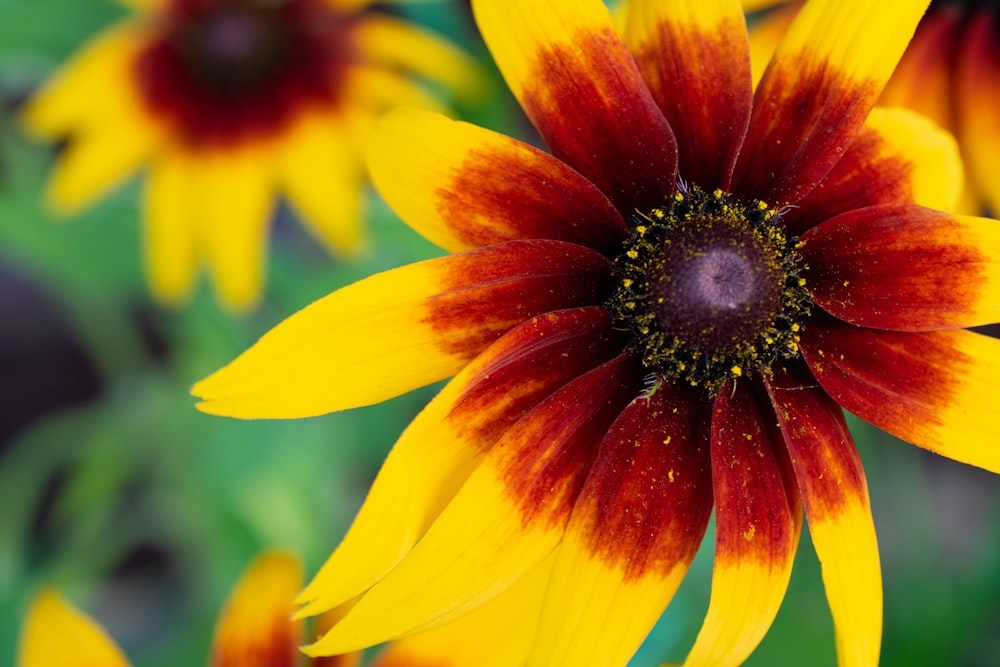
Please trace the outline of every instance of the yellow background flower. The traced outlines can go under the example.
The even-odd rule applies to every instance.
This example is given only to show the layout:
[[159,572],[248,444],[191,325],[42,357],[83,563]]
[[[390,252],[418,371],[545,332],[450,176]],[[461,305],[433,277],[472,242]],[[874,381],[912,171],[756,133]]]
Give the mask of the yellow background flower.
[[27,105],[23,114],[27,128],[40,137],[67,142],[54,168],[47,199],[60,215],[75,214],[141,167],[149,168],[143,200],[144,250],[150,287],[159,300],[170,305],[186,299],[200,266],[208,270],[222,303],[237,310],[254,306],[260,294],[266,261],[268,235],[279,193],[285,196],[308,229],[330,250],[348,255],[360,250],[364,175],[360,155],[375,115],[396,103],[438,107],[426,84],[431,79],[466,95],[476,88],[476,71],[469,58],[437,36],[354,0],[293,0],[277,3],[260,0],[132,0],[134,14],[91,40]]

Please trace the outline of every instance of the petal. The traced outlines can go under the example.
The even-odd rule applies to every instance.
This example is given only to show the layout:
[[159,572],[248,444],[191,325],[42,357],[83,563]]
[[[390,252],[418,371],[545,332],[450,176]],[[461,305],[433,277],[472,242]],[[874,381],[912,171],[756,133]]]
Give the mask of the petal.
[[523,667],[535,634],[539,612],[555,558],[550,556],[515,582],[507,589],[480,607],[447,624],[392,642],[373,662],[372,667],[504,667]]
[[368,151],[368,165],[374,183],[394,211],[419,233],[452,253],[507,240],[545,238],[573,242],[610,253],[620,248],[626,226],[610,202],[595,186],[558,159],[523,142],[462,122],[457,122],[436,114],[410,109],[397,109],[385,115],[375,130]]
[[882,626],[882,585],[877,541],[863,468],[840,408],[815,382],[809,371],[798,364],[787,372],[779,369],[767,383],[768,392],[774,405],[804,503],[810,534],[822,567],[823,580],[836,629],[839,666],[875,667],[879,661]]
[[244,418],[282,418],[310,416],[376,403],[450,376],[513,326],[543,312],[602,302],[609,278],[609,262],[601,255],[579,246],[553,241],[517,241],[485,247],[465,254],[429,260],[377,274],[322,298],[279,324],[228,366],[193,386],[192,393],[205,401],[197,406],[205,412]]
[[147,34],[134,23],[122,22],[101,33],[82,48],[25,104],[21,117],[26,129],[33,134],[49,139],[57,139],[97,123],[105,123],[109,116],[116,118],[124,114],[135,116],[141,113],[138,95],[131,71],[131,63],[148,38]]
[[563,387],[519,420],[489,452],[455,497],[409,554],[396,568],[365,594],[351,612],[320,641],[304,649],[308,655],[346,652],[445,623],[495,597],[551,553],[560,541],[574,501],[594,457],[600,439],[637,390],[641,369],[630,353],[625,353]]
[[611,16],[600,0],[510,0],[501,2],[474,0],[473,6],[478,26],[506,81],[556,157],[571,165],[602,190],[622,212],[648,211],[662,204],[673,194],[678,159],[672,131],[650,95],[629,52],[616,31]]
[[814,318],[803,329],[802,352],[811,370],[823,388],[843,407],[897,437],[950,458],[1000,473],[1000,449],[995,444],[996,425],[1000,417],[996,400],[1000,370],[1000,341],[968,331],[904,332],[880,331],[856,327],[828,318]]
[[192,289],[197,272],[199,257],[201,253],[199,227],[195,203],[192,199],[190,177],[194,171],[183,155],[173,154],[155,162],[151,168],[144,192],[143,213],[144,236],[143,241],[147,277],[153,296],[160,302],[167,305],[176,305],[184,301]]
[[47,187],[46,198],[55,213],[61,216],[70,216],[76,214],[117,187],[148,160],[154,151],[154,137],[147,132],[148,128],[145,124],[120,124],[112,127],[104,127],[99,131],[91,131],[75,137],[60,154]]
[[[905,107],[929,118],[938,125],[957,136],[959,126],[956,110],[961,104],[956,93],[956,61],[964,11],[960,6],[952,4],[937,4],[931,8],[921,21],[913,38],[879,99],[879,105]],[[981,214],[983,206],[970,178],[965,178],[959,200],[953,208],[922,202],[918,202],[928,206],[972,214]]]
[[[301,661],[303,665],[307,664],[311,667],[361,667],[364,656],[364,651],[354,651],[347,653],[328,656],[316,657],[308,661]],[[335,624],[341,620],[357,601],[356,598],[341,606],[316,617],[312,625],[310,639],[314,640],[329,631]]]
[[27,613],[20,640],[17,667],[128,667],[130,663],[116,644],[98,624],[68,603],[63,597],[53,590],[47,588],[37,595]]
[[396,106],[410,106],[442,112],[446,110],[445,105],[421,82],[402,73],[381,68],[363,63],[359,63],[349,68],[345,76],[344,88],[356,108],[373,114],[381,113]]
[[256,305],[264,282],[264,269],[267,259],[268,228],[273,214],[275,191],[275,179],[270,153],[249,148],[220,154],[205,154],[190,161],[194,168],[189,176],[195,208],[203,231],[205,258],[219,298],[223,304],[234,310],[245,311]]
[[302,582],[302,567],[297,557],[287,552],[266,552],[254,560],[232,592],[220,617],[213,640],[211,663],[212,667],[293,667],[298,656],[297,646],[300,640],[301,623],[291,621],[292,601]]
[[843,214],[816,227],[802,238],[802,260],[809,268],[805,274],[806,284],[815,303],[837,317],[857,325],[896,330],[927,330],[988,324],[1000,320],[1000,227],[995,220],[954,215],[912,205],[870,207]]
[[811,191],[836,164],[863,123],[909,41],[928,2],[924,0],[898,0],[875,3],[864,0],[814,0],[803,7],[778,48],[756,92],[749,131],[734,174],[734,191],[745,196],[762,199],[774,204],[795,204]]
[[[766,68],[774,54],[779,44],[801,7],[802,2],[794,2],[786,6],[777,8],[762,16],[755,17],[749,35],[750,54],[754,87],[758,85]],[[751,11],[750,4],[747,0],[743,0],[742,4],[745,10]]]
[[439,36],[414,24],[384,14],[370,13],[357,25],[356,34],[365,57],[371,61],[389,68],[413,73],[441,83],[461,97],[472,100],[482,94],[483,88],[480,80],[484,74],[467,54]]
[[644,79],[673,130],[677,143],[681,178],[709,191],[719,188],[728,189],[733,167],[749,121],[753,96],[745,17],[737,0],[674,0],[670,2],[652,2],[648,0],[633,0],[629,3],[628,42]]
[[144,11],[148,11],[160,8],[171,0],[115,0],[119,3],[134,10]]
[[996,7],[984,6],[968,19],[959,49],[954,92],[958,109],[959,139],[962,145],[970,181],[980,191],[993,212],[1000,211],[1000,119],[995,111],[1000,105],[1000,29],[997,25]]
[[786,224],[793,234],[801,234],[818,223],[845,212],[879,204],[914,203],[931,208],[951,210],[957,202],[962,186],[962,166],[957,144],[952,136],[922,116],[904,109],[875,108],[841,159],[819,185],[796,206],[784,214]]
[[363,159],[344,134],[351,129],[336,121],[316,115],[304,115],[282,142],[280,156],[280,187],[284,190],[303,223],[331,252],[350,255],[358,252],[362,245],[361,224],[364,177]]
[[956,127],[955,123],[952,92],[952,67],[962,12],[956,5],[941,4],[928,12],[921,22],[879,100],[880,105],[908,108],[926,116],[939,125],[951,131]]
[[511,330],[463,369],[413,421],[390,452],[347,535],[297,601],[310,603],[298,613],[304,616],[334,607],[369,588],[402,560],[466,480],[474,465],[517,420],[564,384],[618,354],[624,341],[610,330],[611,321],[602,308],[564,310],[539,316]]
[[566,665],[602,667],[625,664],[666,607],[685,574],[704,536],[712,506],[708,435],[711,416],[711,405],[689,390],[664,383],[646,396],[636,399],[620,416],[605,437],[575,506],[557,557],[529,665]]
[[711,460],[716,518],[716,551],[709,607],[703,626],[684,664],[688,667],[699,665],[718,667],[741,664],[756,647],[769,629],[784,596],[791,571],[801,526],[801,508],[792,486],[780,434],[775,433],[773,412],[761,403],[749,382],[727,383],[716,400],[712,428]]

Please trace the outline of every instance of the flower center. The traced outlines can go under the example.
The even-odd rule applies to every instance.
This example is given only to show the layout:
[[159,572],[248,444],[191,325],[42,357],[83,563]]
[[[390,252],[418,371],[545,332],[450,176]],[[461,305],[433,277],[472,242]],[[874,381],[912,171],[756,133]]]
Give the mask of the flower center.
[[659,379],[682,380],[717,393],[726,379],[766,370],[776,358],[788,358],[798,355],[799,322],[809,311],[795,241],[784,234],[779,213],[760,201],[742,202],[719,190],[709,194],[692,187],[678,192],[669,206],[633,217],[633,230],[623,253],[613,263],[618,284],[608,306],[620,324],[632,330],[644,363]]
[[341,81],[353,57],[352,32],[353,20],[342,15],[320,0],[172,0],[166,7],[155,37],[136,59],[133,73],[143,98],[152,113],[168,120],[182,140],[194,147],[230,145],[280,131],[301,108],[308,105],[332,105],[339,99]]
[[173,39],[182,63],[194,80],[209,89],[236,89],[259,85],[275,74],[288,57],[292,48],[288,26],[284,25],[274,7],[263,4],[237,3],[217,3],[202,15],[179,26]]

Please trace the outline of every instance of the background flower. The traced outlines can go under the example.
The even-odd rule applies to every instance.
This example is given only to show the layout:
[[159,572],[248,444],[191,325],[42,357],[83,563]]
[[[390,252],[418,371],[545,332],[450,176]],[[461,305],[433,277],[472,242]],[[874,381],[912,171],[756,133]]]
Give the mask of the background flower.
[[359,249],[364,177],[360,154],[374,116],[388,107],[400,103],[437,107],[436,101],[417,75],[470,95],[477,84],[475,68],[463,53],[429,32],[371,8],[370,3],[332,0],[151,0],[133,3],[136,13],[96,36],[25,105],[25,125],[40,137],[67,142],[54,169],[47,198],[58,213],[75,214],[141,167],[149,167],[144,199],[144,248],[153,295],[166,303],[176,303],[189,295],[198,266],[205,265],[224,304],[240,310],[255,305],[261,291],[268,235],[278,193],[284,194],[308,229],[329,249],[349,254]]

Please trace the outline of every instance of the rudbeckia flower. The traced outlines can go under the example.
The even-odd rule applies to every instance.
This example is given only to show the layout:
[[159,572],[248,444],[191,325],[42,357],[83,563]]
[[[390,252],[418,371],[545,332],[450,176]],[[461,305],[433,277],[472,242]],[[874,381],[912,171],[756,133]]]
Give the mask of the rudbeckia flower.
[[474,89],[475,71],[470,59],[438,37],[382,12],[374,11],[367,0],[127,0],[134,13],[92,40],[28,102],[24,115],[26,128],[42,138],[68,141],[55,166],[46,197],[56,213],[70,216],[93,202],[141,167],[149,168],[144,195],[144,240],[148,279],[154,296],[168,305],[185,300],[201,264],[209,271],[221,302],[237,310],[253,306],[261,293],[268,232],[277,194],[283,193],[310,231],[331,250],[349,253],[359,250],[364,177],[363,144],[375,115],[398,103],[440,108],[427,87],[411,75],[418,75],[468,93]]
[[[879,105],[907,107],[927,116],[953,133],[958,139],[966,172],[966,183],[957,211],[975,213],[988,209],[993,214],[1000,212],[1000,116],[995,112],[1000,105],[1000,7],[994,2],[949,0],[934,0],[918,27],[914,37],[880,98]],[[751,41],[755,67],[762,71],[781,36],[803,4],[786,0],[751,0],[743,3],[746,8],[762,9],[780,5],[761,17],[751,29]]]
[[796,17],[754,93],[745,18],[738,0],[637,0],[630,3],[623,37],[600,0],[472,0],[477,23],[505,79],[552,152],[423,110],[394,110],[382,120],[369,148],[369,165],[376,187],[407,224],[452,254],[388,271],[338,290],[285,320],[225,368],[193,386],[204,412],[243,418],[293,418],[367,405],[454,375],[396,442],[346,537],[299,598],[303,616],[334,609],[344,616],[307,654],[338,654],[435,627],[499,600],[524,606],[506,632],[524,651],[503,664],[624,666],[671,599],[715,513],[714,569],[707,618],[684,664],[720,666],[742,663],[766,633],[784,596],[805,515],[823,571],[841,665],[875,665],[880,654],[882,604],[879,558],[864,472],[843,415],[844,409],[922,448],[1000,472],[995,432],[1000,342],[965,329],[1000,319],[1000,224],[944,212],[959,194],[960,165],[954,140],[927,120],[905,110],[872,110],[928,3],[919,1],[811,0]]
[[[306,660],[297,647],[303,636],[302,621],[292,620],[293,598],[302,585],[302,569],[297,557],[287,552],[269,551],[258,556],[248,568],[230,595],[215,630],[209,663],[213,667],[291,667],[298,665],[316,667],[356,667],[361,664],[361,652]],[[459,667],[476,664],[480,667],[509,664],[508,653],[524,649],[505,635],[504,629],[524,609],[522,604],[512,605],[501,599],[485,605],[455,622],[392,644],[381,651],[373,664],[379,667],[410,667],[433,664],[438,667]],[[18,656],[18,667],[129,667],[130,663],[122,650],[97,622],[74,607],[54,589],[45,589],[36,596],[26,616]],[[336,615],[328,614],[317,619],[316,630],[322,632],[336,620]],[[539,589],[530,580],[518,585]]]
[[[301,566],[297,558],[288,553],[275,551],[262,554],[256,558],[233,591],[216,628],[209,664],[213,667],[293,667],[301,656],[296,647],[301,639],[301,622],[291,620],[294,596],[302,582]],[[26,616],[18,656],[18,667],[128,667],[130,663],[124,653],[100,625],[73,606],[53,589],[46,589],[37,595]],[[317,660],[314,667],[353,667],[359,663],[360,655],[353,654],[322,662]]]

